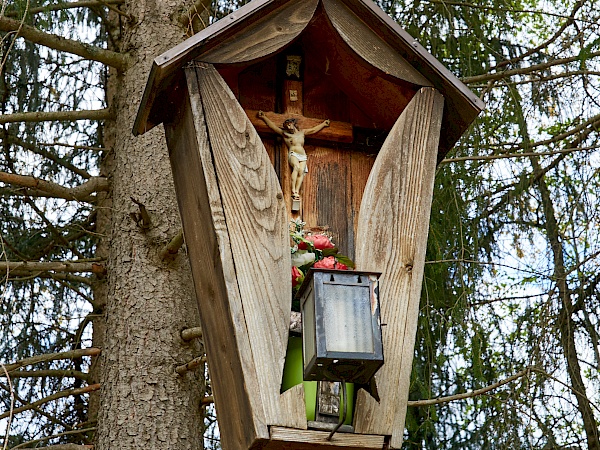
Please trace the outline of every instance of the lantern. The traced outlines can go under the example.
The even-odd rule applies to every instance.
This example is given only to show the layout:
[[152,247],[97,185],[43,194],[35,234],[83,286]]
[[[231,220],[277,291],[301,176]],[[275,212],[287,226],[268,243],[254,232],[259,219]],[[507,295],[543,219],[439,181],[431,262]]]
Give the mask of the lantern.
[[297,295],[300,301],[302,317],[303,355],[304,380],[310,381],[320,380],[353,382],[365,385],[383,364],[383,352],[380,317],[378,273],[321,269],[310,269]]

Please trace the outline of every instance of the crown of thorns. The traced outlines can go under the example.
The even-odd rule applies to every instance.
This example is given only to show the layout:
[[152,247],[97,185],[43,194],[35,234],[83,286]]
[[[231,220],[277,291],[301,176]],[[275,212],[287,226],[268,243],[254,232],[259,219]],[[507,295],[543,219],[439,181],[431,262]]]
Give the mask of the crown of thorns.
[[293,118],[287,118],[283,123],[284,128],[286,125],[290,123],[297,127],[298,122],[297,119]]

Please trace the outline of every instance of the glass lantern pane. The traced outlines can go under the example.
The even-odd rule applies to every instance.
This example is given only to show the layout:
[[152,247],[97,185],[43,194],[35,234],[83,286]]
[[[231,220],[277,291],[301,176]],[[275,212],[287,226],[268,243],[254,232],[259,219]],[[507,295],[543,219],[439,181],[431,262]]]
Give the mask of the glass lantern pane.
[[316,353],[315,330],[315,315],[314,292],[312,288],[307,297],[302,310],[303,343],[304,347],[303,349],[304,361],[304,368],[312,359]]
[[326,348],[328,352],[349,352],[374,353],[374,344],[370,303],[368,286],[350,286],[335,284],[324,284],[324,327],[326,335]]

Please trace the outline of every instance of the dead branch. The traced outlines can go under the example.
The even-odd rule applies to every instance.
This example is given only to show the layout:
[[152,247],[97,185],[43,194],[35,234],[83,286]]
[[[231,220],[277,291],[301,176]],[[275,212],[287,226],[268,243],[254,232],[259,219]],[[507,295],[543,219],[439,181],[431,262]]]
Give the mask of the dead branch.
[[6,369],[9,373],[22,367],[35,364],[42,362],[67,359],[73,359],[80,358],[84,356],[97,356],[101,353],[101,349],[92,347],[90,348],[73,350],[64,352],[39,355],[23,359],[10,364],[5,365]]
[[214,403],[214,397],[212,396],[205,396],[201,401],[201,406],[206,406],[210,404]]
[[490,155],[467,157],[448,158],[440,161],[439,165],[457,162],[470,161],[484,161],[502,159],[518,158],[536,156],[546,156],[560,154],[566,154],[581,151],[588,151],[597,149],[599,147],[591,147],[587,148],[570,148],[553,151],[541,152],[510,153],[506,154]]
[[[16,445],[10,450],[29,450],[38,449],[41,447],[37,447],[36,444],[53,439],[65,436],[79,434],[96,431],[96,427],[91,427],[78,430],[72,430],[45,437],[39,439],[33,440]],[[83,446],[83,448],[89,449],[94,447],[92,446]],[[78,450],[81,450],[81,445],[80,447]],[[43,447],[46,448],[52,448],[50,447]],[[31,447],[25,447],[29,445]]]
[[193,370],[198,367],[202,364],[206,362],[206,357],[204,356],[202,357],[197,357],[185,364],[180,366],[177,366],[175,370],[179,375],[183,375],[185,372]]
[[[48,369],[50,370],[28,371],[13,371],[9,374],[11,378],[43,378],[47,377],[66,378],[75,378],[87,381],[90,375],[87,373],[75,370],[68,370]],[[0,376],[5,376],[1,372]]]
[[130,213],[130,216],[134,221],[138,227],[145,231],[149,229],[151,225],[151,221],[150,216],[144,204],[132,197],[130,197],[133,202],[137,205],[139,209],[139,213]]
[[[105,109],[89,110],[49,111],[50,112],[24,112],[0,115],[0,124],[19,122],[31,122],[54,121],[66,121],[89,120],[111,120],[113,116],[109,108],[103,108]],[[0,24],[3,19],[0,17]]]
[[182,246],[184,242],[183,232],[184,231],[180,230],[177,235],[173,237],[169,243],[161,250],[160,254],[161,260],[165,261],[171,258],[173,259],[178,252],[180,247]]
[[[466,84],[470,84],[483,82],[494,81],[509,78],[516,75],[525,75],[533,72],[542,71],[558,65],[563,65],[579,61],[582,56],[571,56],[573,57],[555,59],[545,63],[530,65],[532,66],[516,69],[511,69],[500,72],[490,73],[474,76],[461,78],[461,81]],[[593,52],[586,56],[590,59],[600,56],[600,52]]]
[[432,399],[412,401],[408,401],[408,406],[417,407],[434,405],[479,396],[518,379],[529,374],[533,368],[528,368],[510,377],[498,382],[484,388],[465,393],[444,397],[440,397]]
[[181,331],[181,337],[185,342],[190,341],[197,338],[198,339],[202,339],[203,334],[202,332],[202,328],[200,327],[195,327],[191,328],[185,329]]
[[4,437],[4,443],[3,450],[6,450],[8,439],[10,435],[10,430],[12,422],[14,411],[15,394],[10,375],[9,375],[8,371],[4,365],[1,365],[2,370],[6,377],[8,382],[8,386],[7,386],[10,397],[10,406],[8,414],[9,419],[8,424],[6,428],[6,433]]
[[84,183],[78,186],[70,188],[65,187],[56,183],[43,180],[30,176],[19,175],[5,172],[0,172],[0,182],[17,186],[45,193],[49,196],[56,198],[62,198],[67,200],[86,201],[90,201],[94,199],[93,194],[100,191],[109,191],[109,184],[107,179],[103,177],[93,177]]
[[[33,407],[32,410],[41,415],[45,417],[52,422],[61,426],[67,429],[72,429],[72,427],[55,417],[51,414],[37,407]],[[15,399],[23,405],[30,405],[30,403],[25,400],[18,395],[14,394]],[[0,382],[0,387],[8,392],[10,389],[10,387]]]
[[[28,405],[14,409],[14,413],[17,414],[29,410],[33,409],[43,404],[62,398],[77,395],[79,395],[95,391],[100,389],[101,385],[99,384],[94,384],[86,387],[61,391],[41,399]],[[0,419],[3,419],[9,416],[9,412],[0,415]]]
[[38,272],[61,272],[80,273],[84,272],[102,275],[106,275],[106,269],[103,265],[93,262],[66,262],[62,261],[48,262],[24,261],[0,261],[0,273],[4,272],[9,276],[26,276],[34,274]]
[[[93,445],[89,445],[67,444],[60,444],[56,445],[52,445],[43,447],[19,447],[19,449],[26,450],[65,450],[88,450],[93,449]],[[17,447],[12,447],[15,448]]]
[[125,55],[98,47],[87,44],[74,40],[63,38],[59,36],[41,31],[29,25],[21,25],[20,21],[6,17],[0,17],[0,31],[7,32],[15,32],[20,29],[19,36],[33,43],[42,45],[57,50],[77,55],[89,60],[97,61],[115,68],[122,72],[126,70],[128,63],[128,59]]
[[8,141],[13,143],[21,147],[50,160],[71,171],[77,174],[86,179],[90,179],[92,176],[85,170],[79,168],[74,165],[70,162],[58,157],[50,152],[46,150],[38,148],[34,145],[26,142],[14,136],[9,136]]
[[72,148],[76,150],[82,149],[85,150],[89,150],[97,152],[105,151],[109,151],[110,149],[103,147],[89,146],[83,145],[71,144],[59,142],[46,143],[42,142],[38,142],[37,145],[42,146],[56,146]]
[[[42,7],[32,8],[29,9],[29,14],[36,14],[45,12],[58,11],[70,9],[87,7],[91,8],[96,7],[101,7],[105,5],[119,5],[124,3],[124,0],[109,0],[97,1],[94,0],[90,1],[83,1],[67,2],[55,4]],[[15,11],[6,12],[6,16],[11,17],[15,17],[21,14]]]

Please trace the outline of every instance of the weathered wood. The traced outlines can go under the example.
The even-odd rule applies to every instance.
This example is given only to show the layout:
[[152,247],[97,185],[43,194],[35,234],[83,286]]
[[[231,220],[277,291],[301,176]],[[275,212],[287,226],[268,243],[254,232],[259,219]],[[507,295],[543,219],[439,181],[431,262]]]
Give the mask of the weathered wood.
[[283,7],[272,13],[268,20],[261,20],[254,23],[233,37],[223,42],[216,48],[202,55],[202,61],[207,63],[220,64],[237,63],[254,60],[274,53],[289,43],[301,33],[311,19],[319,0],[292,0]]
[[399,79],[421,86],[431,86],[431,82],[411,65],[387,43],[366,26],[364,22],[345,5],[337,0],[323,0],[323,4],[330,20],[344,41],[362,58],[370,64],[387,74]]
[[356,261],[358,269],[382,272],[380,297],[383,328],[383,339],[385,351],[385,363],[376,376],[381,403],[377,403],[370,395],[359,392],[355,417],[355,428],[358,433],[392,435],[390,448],[400,448],[402,442],[421,289],[436,161],[444,99],[434,88],[423,88],[416,95],[397,121],[381,149],[370,174],[361,204],[356,245]]
[[352,226],[349,222],[350,218],[347,192],[351,189],[350,153],[321,146],[306,146],[308,158],[308,168],[309,172],[305,178],[303,200],[303,218],[308,228],[327,226],[334,242],[339,248],[341,253],[347,255],[353,244],[353,233]]
[[242,306],[266,421],[270,425],[290,426],[302,419],[294,416],[300,408],[291,407],[279,397],[289,329],[289,319],[291,308],[291,284],[290,271],[288,218],[282,193],[275,173],[262,142],[247,116],[222,78],[211,65],[201,64],[196,69],[212,152],[229,239]]
[[[351,143],[353,139],[353,133],[352,124],[344,122],[335,121],[331,121],[330,126],[325,128],[314,135],[307,136],[307,139],[315,139],[336,142]],[[304,129],[313,127],[323,122],[326,118],[320,119],[316,119],[305,117],[296,113],[285,113],[281,114],[270,112],[265,112],[266,116],[276,124],[282,126],[284,120],[290,118],[297,118],[299,129]],[[252,110],[246,110],[247,115],[251,122],[258,132],[264,133],[273,134],[272,130],[267,126],[263,120],[259,119],[256,115],[258,111]]]
[[187,70],[187,100],[182,104],[176,121],[165,125],[180,212],[191,264],[196,294],[198,299],[205,344],[212,373],[215,402],[222,428],[228,431],[222,435],[223,446],[230,449],[247,448],[258,438],[267,438],[269,434],[261,404],[260,394],[238,288],[231,249],[208,139],[203,110],[198,91],[195,71]]
[[346,433],[336,433],[330,442],[327,439],[329,432],[309,430],[305,431],[279,427],[271,427],[271,440],[263,449],[268,450],[313,450],[338,448],[348,450],[359,450],[372,449],[383,450],[385,441],[383,436],[367,435],[361,435]]

